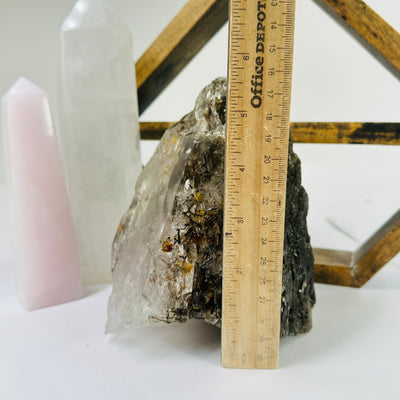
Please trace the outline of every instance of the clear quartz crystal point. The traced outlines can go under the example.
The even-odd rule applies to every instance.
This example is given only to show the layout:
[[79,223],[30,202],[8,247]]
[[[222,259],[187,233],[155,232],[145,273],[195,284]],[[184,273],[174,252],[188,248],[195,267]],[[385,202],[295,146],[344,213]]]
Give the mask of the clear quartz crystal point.
[[132,40],[130,30],[103,0],[79,0],[61,27],[61,142],[73,217],[78,239],[84,283],[102,283],[111,281],[111,246],[118,224],[120,216],[130,203],[137,177],[141,169],[137,97]]
[[72,300],[82,297],[82,285],[79,267],[78,249],[71,214],[61,159],[47,95],[43,90],[24,78],[20,78],[2,99],[3,126],[6,142],[7,173],[12,209],[12,229],[15,253],[17,290],[19,297],[26,309],[31,310]]

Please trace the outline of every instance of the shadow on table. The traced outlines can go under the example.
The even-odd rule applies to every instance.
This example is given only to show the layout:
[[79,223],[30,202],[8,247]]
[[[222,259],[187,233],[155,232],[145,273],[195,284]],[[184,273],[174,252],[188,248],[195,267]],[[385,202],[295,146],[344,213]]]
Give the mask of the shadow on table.
[[[296,366],[331,358],[334,353],[349,350],[370,328],[376,324],[380,317],[381,307],[367,291],[363,292],[359,289],[342,288],[325,285],[317,285],[317,301],[313,313],[313,328],[311,332],[293,337],[286,337],[281,339],[280,352],[280,368]],[[207,360],[215,365],[220,363],[220,329],[198,320],[193,320],[183,324],[164,325],[152,327],[129,329],[111,337],[110,343],[123,348],[123,352],[131,352],[133,359],[138,358],[153,362],[165,358],[172,358],[177,359],[188,354],[201,360]]]
[[178,358],[187,354],[204,359],[212,358],[214,363],[219,362],[220,344],[220,329],[199,320],[192,320],[181,324],[163,325],[154,327],[134,328],[126,330],[111,337],[110,343],[124,348],[124,351],[131,351],[133,355],[140,356],[151,362],[164,358]]
[[311,332],[293,337],[282,338],[280,348],[280,368],[289,367],[329,358],[336,352],[344,352],[346,348],[351,349],[357,342],[359,336],[360,340],[379,320],[381,312],[381,307],[368,292],[361,289],[344,288],[326,285],[316,285],[317,301],[313,313],[313,327]]

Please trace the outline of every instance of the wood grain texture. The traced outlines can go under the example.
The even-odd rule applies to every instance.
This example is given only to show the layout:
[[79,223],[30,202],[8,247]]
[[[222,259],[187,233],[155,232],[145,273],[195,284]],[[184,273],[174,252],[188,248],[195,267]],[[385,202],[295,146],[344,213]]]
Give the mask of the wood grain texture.
[[[228,81],[229,94],[226,101],[225,188],[223,250],[222,322],[221,340],[222,366],[232,368],[276,368],[278,364],[281,314],[282,271],[289,134],[289,112],[290,108],[295,6],[295,0],[279,1],[260,1],[232,0],[230,10]],[[263,86],[262,71],[276,71],[269,77],[267,87],[272,95],[263,95],[263,89],[255,89]],[[264,49],[272,49],[280,55],[264,56]],[[267,246],[263,244],[263,239],[269,242]],[[268,16],[269,23],[262,23]],[[243,273],[238,275],[238,266]],[[274,116],[268,120],[268,113]],[[268,176],[268,186],[264,183]]]
[[183,8],[139,59],[136,64],[136,71],[139,107],[139,114],[141,114],[198,52],[228,19],[228,0],[189,0]]
[[398,77],[400,77],[400,34],[381,17],[366,4],[361,0],[314,0],[326,10],[347,28],[377,58],[386,66]]
[[[400,123],[388,123],[332,122],[328,123],[322,122],[295,122],[291,124],[293,142],[303,143],[331,143],[354,144],[369,144],[400,145]],[[157,140],[161,138],[166,129],[173,125],[173,122],[144,122],[140,124],[141,138],[145,140]]]

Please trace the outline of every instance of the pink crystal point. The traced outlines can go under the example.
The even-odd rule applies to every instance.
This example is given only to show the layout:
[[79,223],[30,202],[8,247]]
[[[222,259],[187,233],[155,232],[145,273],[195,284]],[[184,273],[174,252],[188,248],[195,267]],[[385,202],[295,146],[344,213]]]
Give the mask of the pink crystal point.
[[82,297],[82,284],[79,269],[78,252],[60,154],[46,92],[24,78],[19,78],[2,99],[3,129],[6,139],[6,154],[10,187],[10,197],[13,210],[12,226],[15,245],[16,277],[19,296],[25,308],[31,310],[72,300]]

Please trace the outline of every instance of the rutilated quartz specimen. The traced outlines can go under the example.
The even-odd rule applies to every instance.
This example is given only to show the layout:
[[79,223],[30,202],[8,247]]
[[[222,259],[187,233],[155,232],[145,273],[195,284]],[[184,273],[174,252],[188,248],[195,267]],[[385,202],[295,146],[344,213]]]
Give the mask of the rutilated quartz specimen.
[[110,264],[113,235],[121,215],[128,207],[136,180],[141,170],[137,100],[132,39],[130,30],[108,5],[105,0],[79,0],[62,25],[61,34],[61,109],[62,119],[60,139],[74,223],[77,235],[83,278],[86,283],[102,283],[111,281]]
[[[113,290],[109,300],[106,332],[113,333],[123,328],[163,322],[185,321],[189,318],[202,319],[218,327],[221,323],[222,273],[222,242],[226,85],[225,79],[219,77],[200,93],[193,111],[172,127],[166,131],[153,156],[139,177],[133,202],[121,221],[113,245]],[[301,184],[300,162],[290,146],[289,153],[282,297],[281,318],[281,336],[306,332],[311,329],[311,310],[315,300],[313,281],[313,258],[306,223],[308,197]]]

